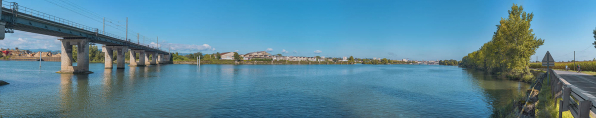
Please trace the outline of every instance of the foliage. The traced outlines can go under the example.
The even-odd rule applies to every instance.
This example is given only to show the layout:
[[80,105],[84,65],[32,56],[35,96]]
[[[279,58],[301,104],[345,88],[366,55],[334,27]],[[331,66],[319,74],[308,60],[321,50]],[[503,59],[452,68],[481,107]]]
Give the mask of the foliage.
[[[104,62],[104,53],[100,51],[99,50],[98,46],[92,45],[88,45],[89,47],[89,62]],[[78,46],[74,46],[73,44],[72,52],[73,62],[76,62],[78,58]]]
[[196,52],[198,53],[194,53],[186,55],[184,56],[187,57],[189,59],[197,59],[197,57],[200,57],[198,58],[203,59],[204,56],[201,55],[204,55],[200,52]]
[[449,60],[441,60],[439,61],[439,65],[445,65],[456,66],[460,64],[458,63],[461,63],[456,60],[451,59]]
[[348,59],[348,63],[350,64],[354,64],[355,61],[354,60],[353,56],[350,56]]
[[99,50],[98,46],[90,45],[89,48],[89,61],[92,62],[104,62],[105,58],[105,54],[101,51]]
[[195,61],[193,60],[188,58],[188,57],[181,55],[177,52],[175,53],[173,53],[172,56],[172,60],[175,61]]
[[[595,71],[596,73],[596,61],[583,61],[581,62],[575,62],[575,64],[572,62],[555,62],[555,64],[554,66],[550,66],[551,69],[565,69],[565,65],[566,66],[571,70],[577,70],[574,68],[578,65],[579,65],[582,71]],[[547,68],[546,66],[542,66],[542,63],[531,63],[529,67],[532,68]]]
[[530,56],[535,54],[536,49],[540,46],[544,44],[544,40],[536,38],[535,35],[530,27],[530,23],[533,17],[533,13],[527,13],[523,11],[523,7],[514,4],[509,11],[509,17],[506,19],[502,18],[499,25],[497,25],[497,30],[494,34],[491,41],[485,44],[477,51],[475,51],[462,58],[462,62],[460,66],[468,68],[473,68],[488,71],[486,72],[494,73],[514,79],[529,78],[533,78],[529,71],[528,65],[530,60]]
[[[596,40],[596,29],[594,30],[593,31],[593,32],[595,40]],[[595,43],[592,43],[596,49],[596,41],[593,42]],[[594,59],[595,61],[596,59],[596,58]]]
[[276,54],[276,56],[282,56],[282,54]]
[[381,59],[381,62],[379,63],[384,64],[388,64],[389,62],[389,60],[385,58]]
[[219,60],[220,58],[221,60],[221,55],[218,51],[215,55],[215,58]]
[[242,56],[241,58],[237,52],[234,52],[233,59],[234,57],[234,60],[238,61],[242,60]]

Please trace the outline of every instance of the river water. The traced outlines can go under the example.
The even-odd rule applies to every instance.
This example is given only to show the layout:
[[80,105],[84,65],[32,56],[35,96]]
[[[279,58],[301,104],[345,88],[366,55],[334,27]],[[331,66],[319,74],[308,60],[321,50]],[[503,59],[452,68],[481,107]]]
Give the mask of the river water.
[[123,70],[105,69],[103,63],[90,63],[92,74],[86,75],[56,74],[60,67],[60,62],[42,62],[42,68],[39,67],[39,62],[29,61],[0,61],[0,80],[4,80],[12,84],[0,87],[0,116],[5,117],[489,117],[493,112],[493,107],[506,104],[507,99],[515,93],[527,89],[528,85],[523,83],[499,79],[495,79],[490,75],[453,66],[425,65],[200,65],[160,65],[144,67],[127,67]]

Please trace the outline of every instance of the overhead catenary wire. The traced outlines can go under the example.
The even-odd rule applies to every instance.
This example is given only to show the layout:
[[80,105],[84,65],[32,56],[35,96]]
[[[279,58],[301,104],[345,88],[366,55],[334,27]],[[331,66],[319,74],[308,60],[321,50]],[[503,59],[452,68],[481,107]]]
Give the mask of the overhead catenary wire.
[[[116,21],[105,17],[100,16],[99,14],[92,11],[79,6],[72,2],[67,0],[58,0],[62,2],[58,2],[50,0],[44,0],[52,4],[85,17],[97,22],[103,24],[108,27],[106,27],[103,29],[106,34],[106,35],[115,36],[123,38],[125,37],[118,36],[116,34],[121,34],[126,32],[135,34],[133,33],[143,34],[135,31],[136,30],[129,29],[120,24],[119,25],[120,21]],[[154,46],[150,44],[154,42],[155,42],[155,47],[159,47],[157,45],[157,39],[149,38],[146,37],[153,37],[155,36],[151,36],[139,35],[143,37],[144,37],[143,42],[144,43],[140,43],[141,45],[148,46]],[[107,32],[105,28],[112,28],[119,32],[115,34],[112,34],[115,32]],[[105,23],[104,21],[105,18]],[[124,39],[127,40],[129,39]]]

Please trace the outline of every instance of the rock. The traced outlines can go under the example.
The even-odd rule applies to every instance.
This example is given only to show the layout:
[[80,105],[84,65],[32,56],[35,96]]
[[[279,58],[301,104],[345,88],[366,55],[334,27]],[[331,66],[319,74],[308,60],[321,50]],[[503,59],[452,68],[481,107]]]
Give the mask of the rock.
[[0,86],[7,85],[10,83],[0,80]]

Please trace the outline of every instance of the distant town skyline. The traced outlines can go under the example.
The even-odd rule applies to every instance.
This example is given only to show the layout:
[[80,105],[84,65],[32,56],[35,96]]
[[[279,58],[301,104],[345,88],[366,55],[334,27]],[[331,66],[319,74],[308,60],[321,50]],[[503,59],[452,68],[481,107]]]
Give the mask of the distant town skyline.
[[[105,17],[109,22],[106,31],[121,36],[125,36],[124,28],[127,16],[129,20],[129,39],[136,40],[136,33],[147,37],[146,43],[155,42],[158,36],[162,48],[171,47],[173,52],[182,52],[187,53],[200,51],[204,53],[227,52],[235,52],[244,53],[260,51],[291,56],[315,56],[336,57],[353,56],[357,58],[385,58],[397,60],[407,58],[413,60],[439,60],[454,59],[459,60],[470,52],[477,50],[485,43],[490,41],[500,19],[507,17],[507,12],[513,4],[523,5],[525,11],[535,13],[532,28],[537,37],[545,40],[545,44],[538,49],[532,60],[541,59],[546,51],[550,51],[556,61],[572,60],[575,50],[577,60],[590,60],[596,57],[596,50],[592,44],[594,40],[592,32],[596,27],[596,16],[590,15],[596,13],[592,6],[596,1],[516,1],[373,1],[281,1],[269,0],[247,1],[232,0],[228,1],[177,1],[173,2],[151,1],[118,1],[114,0],[98,1],[73,1],[15,0],[10,2],[16,2],[23,6],[77,22],[91,27],[102,28],[101,18]],[[59,38],[18,31],[11,34],[7,33],[6,38],[0,42],[0,48],[10,48],[60,50]],[[67,5],[76,5],[79,7],[71,7]]]

